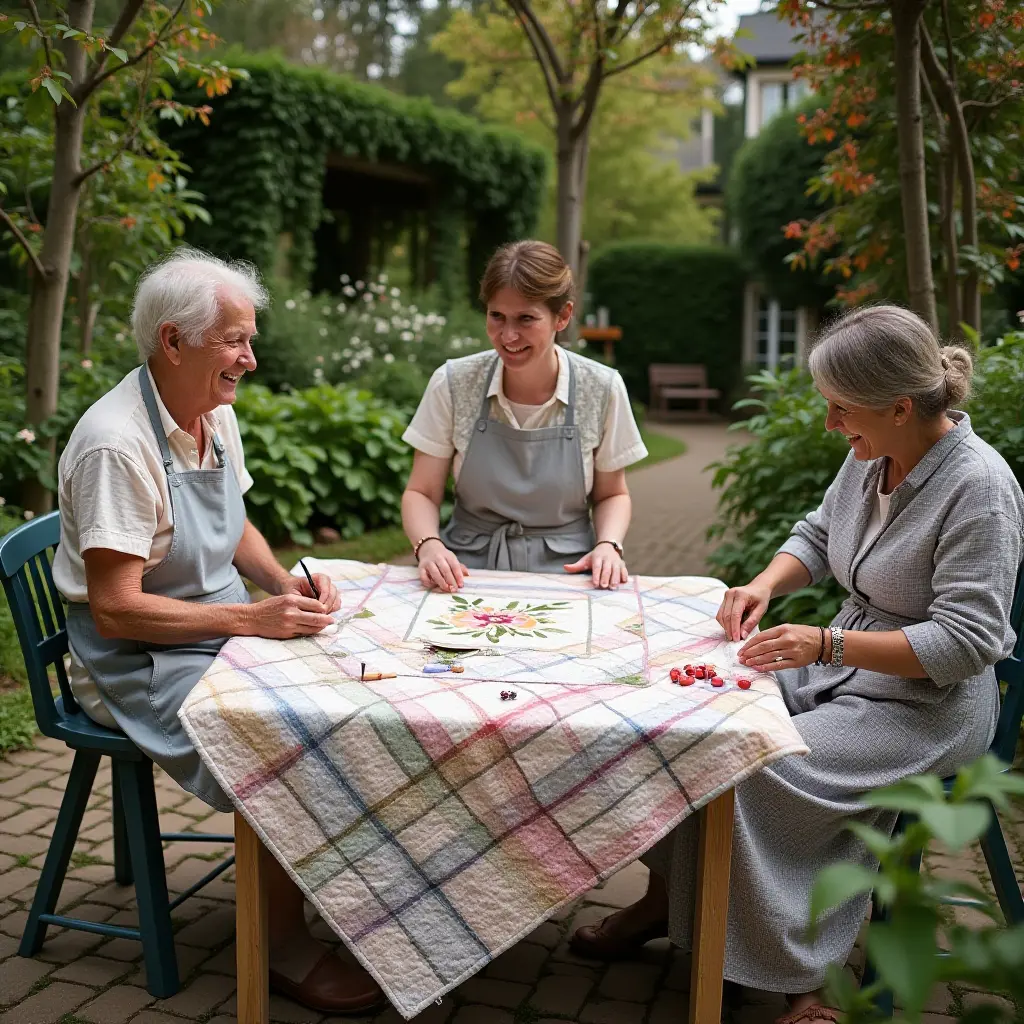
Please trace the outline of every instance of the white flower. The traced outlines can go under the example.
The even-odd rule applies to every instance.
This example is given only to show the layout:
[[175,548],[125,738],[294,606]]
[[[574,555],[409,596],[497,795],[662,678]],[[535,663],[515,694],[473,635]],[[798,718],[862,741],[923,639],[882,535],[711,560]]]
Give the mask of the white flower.
[[372,303],[373,299],[373,294],[368,291],[363,293],[363,297],[364,301],[368,303]]
[[87,358],[82,360],[80,365],[83,369],[90,370],[93,366],[93,361]]
[[324,360],[324,356],[321,354],[316,356],[316,362],[320,364],[323,364]]
[[377,320],[375,324],[375,333],[380,334],[386,334],[390,328],[387,321]]
[[430,312],[424,319],[425,324],[433,326],[436,323],[437,319],[436,315]]
[[285,303],[286,309],[290,310],[294,310],[296,307],[296,303],[294,299],[288,299]]
[[348,359],[352,354],[352,350],[347,347],[341,350],[341,357]]
[[402,341],[408,342],[413,340],[414,336],[411,331],[403,331],[400,336]]
[[331,306],[322,306],[321,312],[323,316],[329,316],[331,312]]
[[328,330],[326,327],[322,327],[318,330],[321,337],[326,337],[328,334]]
[[418,308],[415,306],[411,306],[407,309],[410,314],[414,314],[418,312]]
[[317,382],[322,382],[324,378],[324,371],[319,367],[315,369],[313,374],[314,378]]
[[25,510],[23,514],[25,520],[31,520],[34,516],[34,512],[30,510]]
[[365,286],[363,280],[357,280],[355,283],[355,288],[358,290],[363,290]]
[[453,338],[450,343],[450,347],[453,349],[461,349],[462,345],[461,339],[457,338]]
[[388,275],[385,273],[381,273],[378,278],[378,281],[382,284],[386,284],[388,281]]
[[436,322],[438,326],[442,327],[446,325],[446,317],[438,315],[436,319]]
[[125,340],[125,333],[119,332],[115,334],[115,341],[121,342]]
[[23,428],[15,436],[29,444],[34,443],[36,436],[33,431],[27,428]]
[[343,314],[346,310],[346,306],[344,302],[339,302],[335,308],[337,312]]
[[383,355],[383,361],[386,363],[393,363],[395,358],[393,354],[388,352]]
[[332,360],[336,362],[340,361],[342,357],[340,353],[336,352],[332,354]]
[[7,504],[6,503],[6,499],[1,496],[0,497],[0,507],[2,507]]
[[348,284],[350,281],[350,277],[346,274],[342,274],[339,279],[342,284]]
[[343,294],[350,298],[356,296],[356,290],[350,285],[346,285],[343,289]]
[[311,292],[308,290],[304,290],[300,297],[304,300],[309,300],[311,297]]
[[400,295],[400,289],[396,287],[392,287],[390,290],[390,295],[395,298],[398,298]]
[[342,366],[342,370],[346,373],[351,373],[354,368],[355,364],[351,363],[347,363]]

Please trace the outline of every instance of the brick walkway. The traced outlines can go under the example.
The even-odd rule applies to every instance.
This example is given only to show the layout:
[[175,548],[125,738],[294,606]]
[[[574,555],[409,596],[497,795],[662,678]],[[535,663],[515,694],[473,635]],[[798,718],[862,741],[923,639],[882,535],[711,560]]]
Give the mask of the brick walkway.
[[[71,763],[64,745],[41,739],[34,748],[0,760],[0,1024],[231,1024],[235,1021],[234,972],[234,892],[232,872],[223,875],[175,913],[178,960],[184,984],[174,998],[156,1001],[147,994],[139,944],[53,928],[38,959],[25,960],[15,955]],[[688,959],[665,942],[651,943],[635,961],[606,967],[571,955],[565,942],[571,931],[637,899],[646,886],[646,869],[635,863],[546,924],[415,1020],[422,1024],[682,1024],[687,1020]],[[719,426],[691,425],[663,428],[680,434],[690,446],[686,456],[629,475],[636,511],[630,541],[631,566],[638,572],[668,574],[705,572],[703,534],[714,513],[714,498],[701,469],[725,449],[725,431]],[[113,881],[109,767],[100,773],[58,909],[96,921],[136,925],[133,888],[119,888]],[[217,814],[158,772],[157,791],[163,829],[231,832],[232,816]],[[783,1010],[779,997],[729,989],[726,1018],[733,1024],[768,1024]],[[178,893],[211,870],[190,844],[168,844],[165,854],[170,891]],[[951,1024],[955,1013],[994,996],[943,987],[934,992],[923,1024]],[[935,854],[929,862],[936,871],[953,878],[984,879],[984,865],[976,848],[956,858]],[[272,1020],[284,1024],[326,1024],[327,1019],[276,996],[272,1001]],[[392,1009],[375,1016],[373,1024],[399,1024],[401,1018]],[[1024,813],[1013,820],[1018,865]],[[319,920],[313,928],[325,941],[333,940],[328,928]],[[856,950],[849,969],[859,972],[863,956]],[[974,911],[956,910],[968,924]]]

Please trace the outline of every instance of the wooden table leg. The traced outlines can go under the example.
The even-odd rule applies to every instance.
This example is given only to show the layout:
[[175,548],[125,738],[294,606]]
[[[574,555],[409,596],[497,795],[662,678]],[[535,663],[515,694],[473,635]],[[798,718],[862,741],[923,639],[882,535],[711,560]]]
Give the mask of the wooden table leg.
[[264,859],[267,855],[262,844],[243,816],[235,811],[237,990],[237,1017],[239,1024],[269,1024],[268,905]]
[[730,789],[703,808],[699,813],[699,831],[697,869],[697,882],[692,950],[690,1005],[690,1024],[720,1024],[729,898],[729,887],[734,815],[734,790]]

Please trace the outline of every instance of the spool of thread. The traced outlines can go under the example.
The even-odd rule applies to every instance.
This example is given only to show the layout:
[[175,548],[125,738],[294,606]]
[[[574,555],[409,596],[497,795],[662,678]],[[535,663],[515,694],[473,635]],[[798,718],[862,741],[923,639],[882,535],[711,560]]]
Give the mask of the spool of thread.
[[464,673],[464,666],[460,664],[453,664],[450,668],[451,672],[458,674]]
[[450,671],[449,666],[438,663],[425,664],[422,670],[424,673],[433,674],[444,673]]

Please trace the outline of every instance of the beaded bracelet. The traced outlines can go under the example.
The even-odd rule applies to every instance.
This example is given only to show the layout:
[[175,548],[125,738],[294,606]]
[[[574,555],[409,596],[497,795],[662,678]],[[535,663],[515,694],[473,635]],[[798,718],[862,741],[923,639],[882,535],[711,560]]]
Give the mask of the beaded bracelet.
[[421,538],[415,545],[413,551],[414,558],[418,560],[418,554],[421,547],[428,541],[433,540],[444,541],[438,536],[432,535]]

